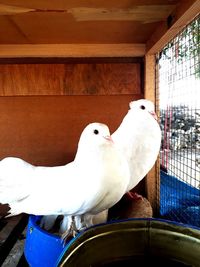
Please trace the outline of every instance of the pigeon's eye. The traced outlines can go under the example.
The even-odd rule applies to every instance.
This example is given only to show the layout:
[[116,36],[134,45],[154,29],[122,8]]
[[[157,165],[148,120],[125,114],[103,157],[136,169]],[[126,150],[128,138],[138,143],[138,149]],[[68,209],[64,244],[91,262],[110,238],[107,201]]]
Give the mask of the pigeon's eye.
[[98,135],[99,133],[100,132],[96,129],[93,131],[95,135]]
[[143,110],[146,108],[144,107],[146,106],[142,105],[139,107]]

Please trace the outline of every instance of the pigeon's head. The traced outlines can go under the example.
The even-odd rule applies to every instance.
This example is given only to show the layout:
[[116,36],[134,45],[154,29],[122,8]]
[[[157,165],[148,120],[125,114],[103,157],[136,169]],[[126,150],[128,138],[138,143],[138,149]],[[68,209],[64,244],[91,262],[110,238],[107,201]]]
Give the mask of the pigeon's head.
[[140,100],[130,102],[129,104],[130,110],[137,111],[142,115],[142,114],[146,115],[145,114],[151,115],[155,120],[158,120],[157,116],[155,112],[155,108],[153,102],[149,101],[151,100],[144,99],[140,99]]
[[113,142],[112,138],[111,138],[109,129],[107,125],[100,123],[96,123],[91,123],[90,124],[86,126],[81,135],[79,143],[83,143],[88,146],[93,145],[91,146],[107,144],[112,144]]

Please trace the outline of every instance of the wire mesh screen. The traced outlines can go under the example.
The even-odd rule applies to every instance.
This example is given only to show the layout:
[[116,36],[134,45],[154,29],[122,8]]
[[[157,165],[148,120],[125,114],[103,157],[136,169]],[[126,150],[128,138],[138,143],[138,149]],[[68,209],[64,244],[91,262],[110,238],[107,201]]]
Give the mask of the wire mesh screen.
[[157,95],[159,100],[160,118],[160,123],[162,131],[162,143],[160,153],[161,174],[160,181],[160,216],[175,221],[181,222],[200,227],[200,15],[188,25],[172,40],[168,43],[157,57]]

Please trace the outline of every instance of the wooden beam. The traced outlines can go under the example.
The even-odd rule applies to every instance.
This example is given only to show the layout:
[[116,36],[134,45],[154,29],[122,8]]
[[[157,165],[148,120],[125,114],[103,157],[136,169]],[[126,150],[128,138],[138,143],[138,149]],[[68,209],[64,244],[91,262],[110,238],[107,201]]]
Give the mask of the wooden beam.
[[[159,173],[158,168],[159,164],[158,160],[153,167],[149,172],[146,177],[145,182],[146,191],[147,197],[151,204],[153,209],[154,215],[157,214],[158,208],[157,202],[159,194],[159,189],[158,191],[159,183]],[[155,56],[153,55],[147,55],[145,58],[145,77],[144,96],[145,98],[150,100],[154,102],[155,103],[156,102],[155,89]]]
[[146,55],[145,58],[145,81],[144,92],[144,96],[145,98],[150,100],[155,103],[155,56],[153,55]]
[[[172,5],[153,5],[149,4],[151,5],[136,5],[132,7],[126,8],[106,8],[82,7],[78,7],[70,8],[66,11],[71,14],[76,21],[93,21],[91,22],[98,21],[139,21],[143,23],[150,23],[162,20],[162,19],[167,17],[174,8],[175,6],[171,4]],[[21,12],[24,12],[23,8]]]
[[64,58],[66,57],[77,58],[100,57],[140,57],[145,55],[145,44],[141,44],[135,43],[137,44],[35,44],[31,45],[27,44],[17,45],[19,44],[9,45],[0,45],[0,58],[14,58],[39,57],[48,58],[55,57]]
[[149,54],[154,54],[158,52],[173,38],[196,16],[200,13],[200,0],[185,0],[181,2],[181,3],[177,8],[174,13],[173,13],[169,16],[167,20],[163,21],[148,41],[146,45],[146,53]]

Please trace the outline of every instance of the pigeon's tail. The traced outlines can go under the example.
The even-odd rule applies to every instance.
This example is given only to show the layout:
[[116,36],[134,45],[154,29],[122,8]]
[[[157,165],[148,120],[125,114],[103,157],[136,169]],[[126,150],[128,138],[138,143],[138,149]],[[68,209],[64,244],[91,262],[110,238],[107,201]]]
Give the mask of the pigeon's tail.
[[14,201],[19,201],[27,197],[29,194],[30,186],[31,188],[30,181],[31,171],[33,171],[33,166],[20,159],[16,158],[9,157],[0,161],[0,203],[5,204],[10,204],[16,202]]

